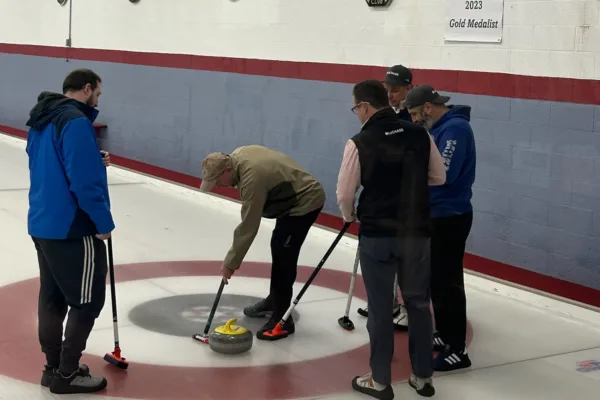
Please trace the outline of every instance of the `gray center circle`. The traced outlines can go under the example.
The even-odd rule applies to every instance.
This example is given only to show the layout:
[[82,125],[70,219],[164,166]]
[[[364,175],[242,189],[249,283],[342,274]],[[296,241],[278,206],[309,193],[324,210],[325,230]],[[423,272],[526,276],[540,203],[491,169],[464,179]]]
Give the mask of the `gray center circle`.
[[[139,304],[130,311],[128,315],[129,320],[135,325],[146,330],[173,336],[190,337],[194,334],[203,332],[215,299],[215,294],[200,293],[202,294],[180,295],[155,299]],[[268,318],[252,318],[245,316],[243,312],[244,308],[255,304],[262,299],[253,296],[229,294],[222,294],[211,325],[210,330],[225,324],[229,319],[237,318],[236,325],[240,325],[250,330],[254,334],[267,323]],[[300,316],[296,310],[291,313],[295,323],[300,320]]]

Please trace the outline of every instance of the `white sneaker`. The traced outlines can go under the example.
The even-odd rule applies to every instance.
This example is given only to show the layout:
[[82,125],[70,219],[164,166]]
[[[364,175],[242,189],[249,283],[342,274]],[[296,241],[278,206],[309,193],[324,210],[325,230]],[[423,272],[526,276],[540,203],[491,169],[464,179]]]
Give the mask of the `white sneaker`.
[[353,389],[360,392],[381,400],[390,400],[394,399],[394,393],[391,385],[385,386],[374,381],[372,377],[372,372],[363,376],[358,376],[353,379],[352,383]]
[[432,378],[422,378],[416,377],[413,373],[409,380],[409,385],[416,390],[419,395],[426,397],[431,397],[435,394],[435,390],[432,382]]
[[406,331],[408,330],[408,317],[406,308],[404,305],[400,305],[400,311],[397,316],[394,317],[394,321],[393,322],[395,330]]

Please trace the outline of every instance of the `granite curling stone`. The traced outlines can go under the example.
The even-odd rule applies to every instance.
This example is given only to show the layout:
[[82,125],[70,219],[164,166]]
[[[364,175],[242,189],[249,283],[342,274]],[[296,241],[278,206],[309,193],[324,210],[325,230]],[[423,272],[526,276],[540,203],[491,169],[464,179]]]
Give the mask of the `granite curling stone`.
[[238,354],[246,352],[252,348],[253,342],[253,335],[251,331],[241,326],[233,325],[238,320],[234,318],[228,321],[225,325],[216,328],[209,334],[209,345],[212,350],[218,353],[227,354]]

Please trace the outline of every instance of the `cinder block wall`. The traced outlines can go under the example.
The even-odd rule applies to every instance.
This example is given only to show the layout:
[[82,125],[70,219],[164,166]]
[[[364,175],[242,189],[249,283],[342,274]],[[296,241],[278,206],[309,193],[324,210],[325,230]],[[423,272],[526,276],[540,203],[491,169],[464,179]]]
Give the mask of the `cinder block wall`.
[[[600,288],[600,222],[600,137],[595,130],[596,106],[564,103],[501,98],[486,98],[480,95],[475,101],[472,124],[476,133],[478,156],[477,179],[474,192],[474,202],[476,210],[474,229],[469,241],[469,250],[488,258],[499,260],[548,275],[564,278]],[[460,101],[467,102],[467,98],[461,96]]]

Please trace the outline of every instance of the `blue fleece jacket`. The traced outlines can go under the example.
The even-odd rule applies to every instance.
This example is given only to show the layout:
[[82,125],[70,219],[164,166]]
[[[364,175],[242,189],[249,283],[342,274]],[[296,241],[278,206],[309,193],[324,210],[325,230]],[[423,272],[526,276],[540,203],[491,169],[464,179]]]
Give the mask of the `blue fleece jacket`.
[[476,168],[476,149],[473,131],[469,123],[471,106],[449,106],[450,110],[443,115],[432,127],[430,132],[444,160],[446,168],[446,182],[442,186],[430,186],[431,214],[432,218],[445,217],[462,214],[472,211],[472,186],[475,180]]
[[94,129],[92,124],[98,114],[97,110],[83,103],[56,93],[42,92],[38,97],[38,102],[31,111],[27,125],[31,128],[28,133],[26,150],[29,157],[30,181],[28,223],[28,231],[31,236],[46,239],[72,239],[111,232],[115,226],[111,215],[106,168],[103,164]]

